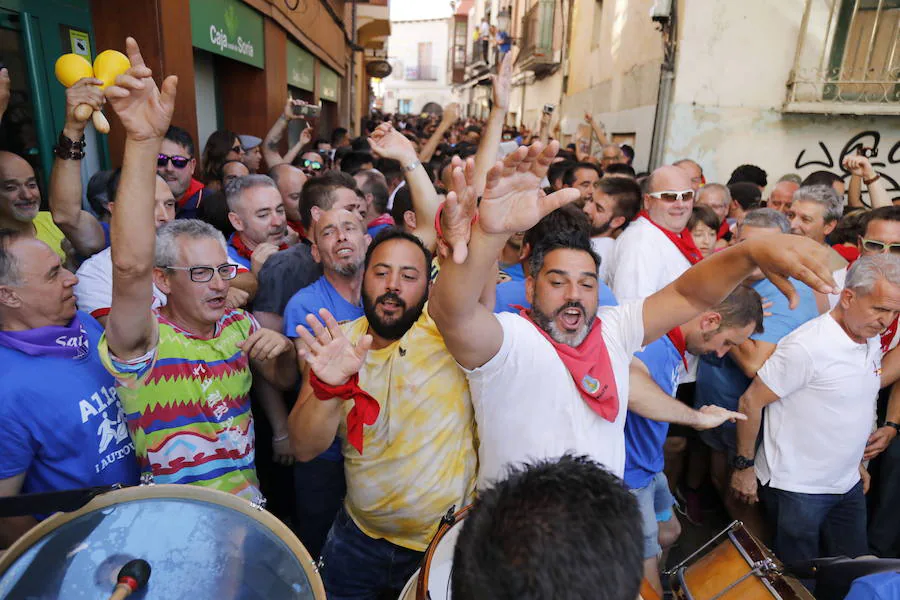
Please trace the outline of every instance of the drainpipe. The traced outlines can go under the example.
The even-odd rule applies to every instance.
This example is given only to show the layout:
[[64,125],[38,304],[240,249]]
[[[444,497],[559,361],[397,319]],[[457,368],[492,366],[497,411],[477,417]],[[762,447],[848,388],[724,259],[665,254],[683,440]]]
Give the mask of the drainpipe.
[[658,94],[648,167],[650,172],[662,164],[664,155],[666,136],[668,129],[670,111],[675,73],[676,43],[677,29],[677,8],[678,2],[673,0],[671,10],[671,15],[668,22],[660,22],[664,48],[664,57],[661,66]]
[[349,88],[349,115],[348,119],[349,129],[358,134],[362,133],[357,128],[359,124],[355,121],[356,101],[357,92],[356,87],[355,58],[357,43],[357,0],[352,0],[351,19],[351,44]]

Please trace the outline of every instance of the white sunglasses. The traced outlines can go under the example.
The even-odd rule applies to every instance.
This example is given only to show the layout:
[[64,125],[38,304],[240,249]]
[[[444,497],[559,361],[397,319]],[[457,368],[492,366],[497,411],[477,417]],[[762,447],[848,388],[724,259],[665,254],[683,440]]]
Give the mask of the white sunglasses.
[[670,203],[682,200],[685,202],[691,202],[694,198],[694,191],[690,189],[682,191],[666,191],[652,192],[648,193],[649,196],[654,198],[663,200],[665,202]]

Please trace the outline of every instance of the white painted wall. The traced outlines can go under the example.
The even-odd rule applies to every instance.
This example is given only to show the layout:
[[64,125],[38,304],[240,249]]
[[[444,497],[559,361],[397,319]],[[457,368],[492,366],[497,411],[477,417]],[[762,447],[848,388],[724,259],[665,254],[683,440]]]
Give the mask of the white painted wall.
[[794,58],[804,4],[804,0],[756,0],[752,2],[722,2],[714,0],[681,0],[680,5],[680,34],[673,99],[665,147],[666,162],[685,157],[696,159],[704,168],[707,180],[724,182],[736,166],[745,163],[757,164],[769,173],[770,187],[783,173],[794,172],[804,176],[815,170],[824,169],[843,174],[838,163],[847,144],[862,133],[862,145],[877,147],[876,170],[882,174],[891,196],[900,200],[900,104],[895,116],[854,116],[831,114],[786,114],[781,111]]
[[[412,100],[411,113],[418,113],[427,102],[436,102],[443,106],[451,101],[451,90],[448,82],[447,61],[448,57],[451,17],[427,20],[405,21],[393,21],[395,3],[391,2],[392,30],[389,42],[390,53],[389,60],[394,68],[394,72],[383,80],[385,89],[384,108],[385,112],[397,112],[400,99]],[[406,68],[418,66],[418,43],[428,41],[432,43],[431,62],[438,78],[434,81],[405,80]],[[430,6],[432,1],[419,3]],[[448,3],[446,12],[450,13]]]

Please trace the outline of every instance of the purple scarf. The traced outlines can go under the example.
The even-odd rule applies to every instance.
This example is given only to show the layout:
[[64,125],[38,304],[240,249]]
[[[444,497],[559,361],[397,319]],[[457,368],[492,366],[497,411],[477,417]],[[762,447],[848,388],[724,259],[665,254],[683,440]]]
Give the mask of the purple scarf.
[[51,356],[76,360],[86,357],[89,351],[89,343],[87,333],[80,320],[77,313],[68,326],[48,326],[22,331],[0,331],[0,345],[19,351],[32,356]]

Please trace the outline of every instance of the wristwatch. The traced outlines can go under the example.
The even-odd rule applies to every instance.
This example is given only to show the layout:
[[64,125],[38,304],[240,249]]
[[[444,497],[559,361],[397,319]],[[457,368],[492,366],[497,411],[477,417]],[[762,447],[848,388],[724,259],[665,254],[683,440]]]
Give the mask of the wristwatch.
[[885,421],[884,426],[893,428],[900,436],[900,424],[890,421]]
[[418,160],[414,160],[408,164],[403,166],[404,171],[409,172],[415,171],[420,165],[421,167],[421,162]]
[[732,460],[732,467],[736,470],[743,470],[754,466],[755,462],[754,460],[740,455],[736,455]]

